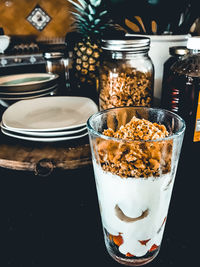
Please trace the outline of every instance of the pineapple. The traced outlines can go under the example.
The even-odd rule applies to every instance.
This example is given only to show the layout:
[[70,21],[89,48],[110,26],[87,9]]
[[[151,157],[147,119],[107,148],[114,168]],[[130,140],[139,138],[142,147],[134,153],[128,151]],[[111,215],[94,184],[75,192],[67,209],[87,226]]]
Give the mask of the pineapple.
[[[100,47],[100,41],[104,33],[111,27],[111,23],[108,17],[108,12],[105,6],[104,0],[77,0],[76,2],[72,0],[68,0],[72,5],[75,10],[71,12],[73,17],[75,21],[74,24],[76,32],[80,35],[78,39],[76,35],[76,40],[73,46],[73,56],[72,75],[71,80],[73,83],[74,87],[85,90],[89,90],[91,91],[87,93],[92,93],[91,90],[95,90],[97,89],[98,73],[98,69],[100,62],[100,56],[102,51]],[[97,93],[93,91],[94,94]]]
[[89,40],[84,40],[77,43],[74,48],[74,53],[75,51],[74,58],[74,66],[76,74],[76,78],[80,80],[81,83],[86,83],[92,85],[95,81],[96,77],[98,73],[98,69],[100,61],[99,62],[101,50],[99,46],[97,44],[93,43],[88,39]]

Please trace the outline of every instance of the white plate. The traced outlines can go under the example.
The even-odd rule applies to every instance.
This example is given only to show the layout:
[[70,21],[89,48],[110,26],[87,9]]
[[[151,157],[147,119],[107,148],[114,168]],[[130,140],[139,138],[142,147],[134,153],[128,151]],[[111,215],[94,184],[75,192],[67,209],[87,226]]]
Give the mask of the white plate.
[[71,140],[80,138],[84,137],[88,135],[88,132],[85,133],[81,135],[76,135],[69,137],[70,136],[58,137],[53,137],[55,138],[47,137],[44,138],[38,137],[25,136],[21,135],[13,134],[10,132],[3,129],[1,129],[2,133],[3,133],[8,136],[15,138],[29,141],[46,142],[56,142],[60,141]]
[[73,97],[52,96],[50,97],[45,97],[28,100],[23,100],[13,104],[7,108],[3,114],[2,119],[3,124],[7,127],[14,130],[33,131],[51,131],[71,129],[85,125],[87,120],[90,116],[98,111],[98,107],[91,99],[84,97]]
[[59,77],[57,74],[45,73],[28,73],[26,74],[19,74],[3,76],[0,77],[0,91],[12,91],[10,92],[19,91],[25,91],[36,90],[44,88],[49,86],[53,86],[57,81]]
[[25,100],[33,99],[45,96],[45,97],[48,96],[53,96],[57,95],[57,89],[55,89],[55,90],[43,93],[44,94],[38,94],[31,96],[22,97],[16,98],[6,98],[2,99],[0,96],[0,105],[2,105],[2,106],[7,108],[18,101]]
[[84,134],[87,130],[87,127],[83,127],[76,129],[78,130],[59,131],[49,132],[45,132],[27,131],[13,130],[7,127],[6,127],[2,124],[1,123],[1,128],[6,131],[8,131],[12,134],[21,134],[26,136],[43,137],[54,137],[67,136],[76,135],[80,135]]
[[58,86],[56,83],[55,85],[48,88],[39,89],[37,90],[23,91],[13,92],[8,91],[7,93],[7,91],[1,92],[0,90],[0,98],[5,96],[6,98],[6,96],[9,97],[17,97],[29,95],[35,94],[39,94],[44,92],[53,90],[57,88]]
[[53,95],[54,91],[50,90],[50,91],[44,93],[38,94],[34,94],[29,96],[29,95],[21,97],[0,97],[1,100],[9,101],[9,100],[13,101],[11,100],[15,101],[14,100],[18,101],[21,100],[26,100],[38,98],[44,96]]

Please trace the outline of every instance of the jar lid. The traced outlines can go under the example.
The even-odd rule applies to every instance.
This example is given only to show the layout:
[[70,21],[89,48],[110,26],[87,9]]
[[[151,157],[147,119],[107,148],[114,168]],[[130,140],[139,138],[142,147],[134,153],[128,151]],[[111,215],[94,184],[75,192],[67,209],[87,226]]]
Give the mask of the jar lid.
[[185,46],[172,46],[174,47],[170,47],[169,50],[170,55],[175,56],[181,56],[185,55],[189,52],[187,47]]
[[64,54],[60,52],[46,52],[45,54],[44,52],[44,57],[47,59],[56,59],[63,58]]
[[150,39],[149,37],[145,37],[134,35],[130,36],[124,36],[118,39],[105,39],[101,40],[102,44],[101,48],[105,50],[122,51],[138,51],[149,50],[150,46]]
[[200,36],[194,36],[196,37],[191,37],[188,39],[187,46],[188,49],[193,49],[200,50]]

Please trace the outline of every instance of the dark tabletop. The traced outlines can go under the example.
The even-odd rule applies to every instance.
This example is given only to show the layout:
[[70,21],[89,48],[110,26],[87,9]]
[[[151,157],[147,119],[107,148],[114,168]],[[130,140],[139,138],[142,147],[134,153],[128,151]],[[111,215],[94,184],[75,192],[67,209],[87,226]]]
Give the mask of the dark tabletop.
[[[104,244],[103,235],[94,178],[92,164],[86,166],[70,170],[65,170],[57,168],[48,176],[40,176],[30,171],[14,170],[6,168],[0,167],[0,200],[1,222],[0,241],[2,245],[0,260],[0,266],[21,267],[37,267],[88,266],[116,267],[121,265],[109,257]],[[189,151],[186,147],[182,152],[178,168],[166,225],[160,252],[156,258],[146,266],[173,267],[198,265],[199,229],[199,164],[198,157],[192,147]]]

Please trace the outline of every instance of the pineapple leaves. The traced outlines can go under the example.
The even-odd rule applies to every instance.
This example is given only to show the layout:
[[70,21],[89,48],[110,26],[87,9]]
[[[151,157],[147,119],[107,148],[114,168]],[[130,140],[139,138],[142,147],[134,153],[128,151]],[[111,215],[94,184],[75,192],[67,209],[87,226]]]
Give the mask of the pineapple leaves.
[[96,13],[96,9],[89,4],[88,6],[89,12],[92,16],[93,15]]
[[80,12],[84,11],[85,8],[72,0],[68,0],[68,2],[69,2],[73,5],[76,10]]
[[97,25],[101,20],[100,19],[96,19],[95,21],[94,19],[94,24]]
[[89,20],[89,21],[93,21],[93,16],[89,14],[88,16]]
[[82,22],[86,25],[89,26],[89,22],[86,22],[88,21],[83,18],[82,17],[82,16],[77,13],[73,12],[70,13],[75,17],[74,19],[75,21],[78,20]]
[[85,9],[87,5],[86,1],[83,0],[79,0],[80,5],[81,4],[84,9]]
[[102,0],[90,0],[90,3],[95,7],[97,7],[101,5]]
[[74,22],[72,26],[77,32],[86,38],[90,37],[88,38],[95,40],[100,40],[104,34],[107,34],[107,32],[114,28],[111,22],[112,22],[111,18],[108,16],[109,12],[107,8],[104,0],[68,0],[71,4],[73,8],[71,11],[71,13],[73,17]]
[[101,17],[107,14],[108,12],[109,11],[105,10],[99,13],[100,18]]

